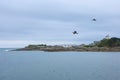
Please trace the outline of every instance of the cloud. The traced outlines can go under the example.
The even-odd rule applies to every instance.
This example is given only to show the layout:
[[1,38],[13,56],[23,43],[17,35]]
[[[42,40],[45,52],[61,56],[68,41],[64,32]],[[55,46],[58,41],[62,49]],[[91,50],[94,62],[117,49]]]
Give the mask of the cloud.
[[[94,40],[98,40],[102,38],[106,35],[109,34],[112,36],[120,37],[119,35],[120,23],[120,14],[119,5],[120,1],[118,0],[98,0],[85,0],[83,1],[77,0],[31,0],[1,0],[0,3],[0,40],[4,40],[9,42],[2,42],[0,43],[3,47],[3,45],[12,46],[12,45],[15,40],[15,44],[20,46],[26,44],[28,44],[34,42],[42,41],[48,43],[52,42],[61,43],[75,43],[75,44],[84,42],[87,43],[91,42]],[[79,35],[74,35],[71,33],[75,30],[79,31]],[[96,23],[92,21],[93,17],[97,19]],[[31,42],[27,43],[27,41],[31,41]],[[11,40],[13,41],[12,43]]]

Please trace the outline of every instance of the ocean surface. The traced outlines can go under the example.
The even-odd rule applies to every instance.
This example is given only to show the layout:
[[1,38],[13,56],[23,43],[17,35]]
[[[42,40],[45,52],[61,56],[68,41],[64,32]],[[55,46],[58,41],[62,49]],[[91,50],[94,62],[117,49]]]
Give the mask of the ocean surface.
[[0,51],[0,80],[120,80],[120,52],[51,52],[33,51],[8,51],[12,49],[1,48]]

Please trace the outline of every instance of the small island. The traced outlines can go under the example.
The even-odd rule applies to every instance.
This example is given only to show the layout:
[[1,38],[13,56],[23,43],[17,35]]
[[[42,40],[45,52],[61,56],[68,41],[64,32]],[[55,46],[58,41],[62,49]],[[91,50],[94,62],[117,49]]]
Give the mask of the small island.
[[99,41],[94,41],[93,43],[86,45],[87,44],[75,45],[48,45],[44,44],[34,45],[29,45],[23,48],[17,49],[12,51],[47,51],[51,52],[66,51],[70,51],[85,52],[120,52],[120,38],[113,37],[111,38],[105,37],[105,38]]

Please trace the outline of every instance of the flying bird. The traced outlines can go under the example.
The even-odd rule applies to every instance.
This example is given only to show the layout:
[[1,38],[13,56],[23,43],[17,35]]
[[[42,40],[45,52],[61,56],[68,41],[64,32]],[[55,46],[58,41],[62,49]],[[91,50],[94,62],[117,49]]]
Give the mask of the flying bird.
[[96,21],[95,17],[94,19],[93,17],[92,21]]
[[78,33],[77,31],[75,31],[71,33],[75,34],[79,34]]

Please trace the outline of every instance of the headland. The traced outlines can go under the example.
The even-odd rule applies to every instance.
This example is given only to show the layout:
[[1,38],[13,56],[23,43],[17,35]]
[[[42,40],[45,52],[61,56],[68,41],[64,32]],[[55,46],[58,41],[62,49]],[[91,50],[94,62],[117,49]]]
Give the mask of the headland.
[[34,45],[29,45],[23,48],[20,48],[12,51],[44,51],[55,52],[70,51],[85,52],[120,52],[120,38],[113,37],[108,39],[105,38],[99,41],[94,41],[93,43],[86,45],[87,44],[73,45],[48,45],[44,44]]

